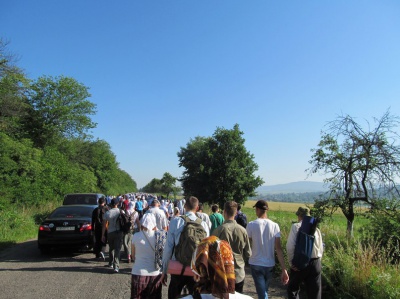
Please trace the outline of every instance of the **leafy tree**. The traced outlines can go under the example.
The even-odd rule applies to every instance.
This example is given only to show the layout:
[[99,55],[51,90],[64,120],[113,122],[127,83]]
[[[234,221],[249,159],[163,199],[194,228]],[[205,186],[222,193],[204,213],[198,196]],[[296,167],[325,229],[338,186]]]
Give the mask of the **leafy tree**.
[[169,198],[169,194],[173,192],[175,196],[175,186],[177,179],[178,178],[173,177],[170,173],[166,172],[160,181],[162,186],[162,192],[165,193],[167,198]]
[[15,57],[11,54],[7,52],[7,44],[4,40],[0,39],[0,131],[4,132],[11,136],[21,137],[21,123],[24,118],[25,117],[29,107],[25,95],[29,84],[29,80],[25,76],[22,70],[15,66]]
[[28,129],[36,145],[43,147],[44,145],[57,143],[60,138],[77,138],[86,139],[88,130],[95,128],[96,124],[94,124],[89,116],[95,114],[95,104],[86,99],[90,96],[87,87],[72,78],[63,76],[55,77],[43,76],[31,84],[31,93],[29,97],[29,102],[33,108],[30,112],[29,126]]
[[325,181],[329,187],[329,200],[324,199],[323,207],[332,210],[340,208],[347,220],[347,230],[348,236],[353,236],[353,222],[355,217],[354,204],[360,201],[370,205],[374,208],[379,208],[378,202],[381,197],[391,198],[399,196],[399,190],[395,180],[399,178],[400,170],[400,148],[398,144],[399,133],[395,130],[399,125],[399,118],[391,115],[388,110],[380,119],[373,119],[376,124],[372,129],[369,124],[365,129],[349,115],[341,116],[329,123],[328,132],[324,132],[317,148],[312,150],[313,154],[309,162],[312,166],[309,170],[311,174],[319,172],[329,176]]
[[141,189],[143,192],[150,193],[161,193],[162,191],[162,183],[160,179],[154,178],[150,181],[150,182]]
[[264,183],[262,179],[254,174],[258,169],[258,165],[253,161],[254,156],[246,150],[244,145],[243,132],[239,130],[239,125],[235,124],[232,130],[221,128],[217,128],[212,137],[197,137],[189,142],[186,147],[181,149],[178,153],[179,165],[185,168],[183,175],[180,179],[185,195],[193,195],[198,196],[201,201],[223,205],[225,201],[234,200],[243,204],[247,199],[247,197],[255,195],[255,189]]

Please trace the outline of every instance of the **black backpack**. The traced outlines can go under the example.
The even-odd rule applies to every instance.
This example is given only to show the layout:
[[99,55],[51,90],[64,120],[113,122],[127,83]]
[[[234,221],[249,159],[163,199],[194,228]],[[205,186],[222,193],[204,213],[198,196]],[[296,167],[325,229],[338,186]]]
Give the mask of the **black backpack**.
[[292,265],[296,267],[298,270],[302,270],[307,267],[311,259],[314,242],[315,237],[314,236],[318,222],[318,219],[308,216],[304,216],[302,222],[301,226],[297,235],[296,240],[294,255],[292,262]]
[[199,217],[194,221],[190,220],[190,218],[186,216],[180,216],[185,222],[184,227],[180,235],[179,242],[174,248],[175,252],[175,256],[178,261],[183,265],[182,275],[186,266],[190,266],[193,254],[197,246],[201,240],[207,237],[206,232],[202,225],[201,226],[202,221]]
[[127,214],[124,210],[120,210],[120,214],[118,218],[118,221],[120,226],[120,230],[124,233],[129,233],[132,227],[131,216]]
[[242,213],[238,213],[236,218],[236,222],[240,225],[245,228],[247,227],[247,217],[246,215]]

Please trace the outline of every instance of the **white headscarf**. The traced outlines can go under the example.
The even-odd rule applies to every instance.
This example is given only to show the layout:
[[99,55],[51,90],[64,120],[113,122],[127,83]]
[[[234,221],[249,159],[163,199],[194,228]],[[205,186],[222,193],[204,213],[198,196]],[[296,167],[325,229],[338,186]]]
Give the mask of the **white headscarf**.
[[128,215],[132,215],[134,211],[134,204],[133,202],[129,202],[127,210]]
[[142,218],[141,221],[141,225],[146,228],[150,231],[154,229],[156,226],[156,219],[154,214],[152,213],[145,213]]

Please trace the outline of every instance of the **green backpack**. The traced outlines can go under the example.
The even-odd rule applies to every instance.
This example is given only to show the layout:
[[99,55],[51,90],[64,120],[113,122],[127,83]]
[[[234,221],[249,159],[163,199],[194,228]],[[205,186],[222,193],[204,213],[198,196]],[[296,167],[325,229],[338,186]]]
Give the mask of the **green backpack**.
[[202,221],[199,217],[194,221],[190,220],[188,216],[180,216],[185,222],[184,227],[180,235],[179,242],[174,248],[175,254],[176,259],[183,265],[182,274],[183,274],[185,267],[191,265],[192,256],[197,246],[201,240],[207,237],[206,232],[202,225],[201,226]]

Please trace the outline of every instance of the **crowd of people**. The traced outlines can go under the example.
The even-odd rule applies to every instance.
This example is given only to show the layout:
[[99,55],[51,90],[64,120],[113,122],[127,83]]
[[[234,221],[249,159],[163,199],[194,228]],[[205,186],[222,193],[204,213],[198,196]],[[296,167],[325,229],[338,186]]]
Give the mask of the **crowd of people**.
[[[245,265],[249,265],[258,298],[268,298],[268,290],[277,258],[281,271],[280,278],[282,283],[287,286],[288,298],[299,298],[300,284],[304,282],[308,298],[321,298],[321,260],[323,249],[321,232],[316,229],[311,260],[305,269],[297,269],[292,262],[296,241],[304,216],[311,216],[308,208],[300,207],[297,212],[298,222],[293,224],[287,242],[287,252],[290,269],[288,274],[281,244],[281,235],[279,225],[268,218],[268,203],[263,200],[258,200],[254,206],[257,219],[248,222],[247,217],[241,210],[241,205],[233,201],[226,202],[221,213],[218,205],[211,205],[212,213],[209,215],[203,211],[203,206],[196,197],[171,201],[151,194],[133,193],[120,196],[99,199],[99,206],[93,213],[93,227],[95,238],[94,253],[97,259],[106,261],[105,247],[108,242],[108,268],[115,273],[119,272],[121,252],[123,247],[127,263],[132,263],[131,299],[154,298],[162,298],[162,286],[168,286],[168,299],[181,298],[186,294],[186,298],[252,298],[242,293],[245,282]],[[121,213],[130,215],[131,229],[127,232],[122,232],[118,219]]]

